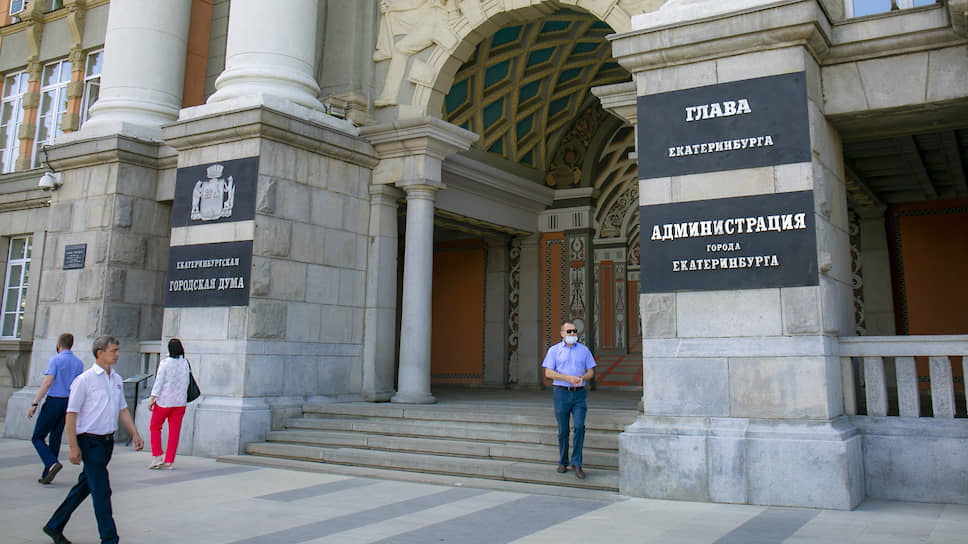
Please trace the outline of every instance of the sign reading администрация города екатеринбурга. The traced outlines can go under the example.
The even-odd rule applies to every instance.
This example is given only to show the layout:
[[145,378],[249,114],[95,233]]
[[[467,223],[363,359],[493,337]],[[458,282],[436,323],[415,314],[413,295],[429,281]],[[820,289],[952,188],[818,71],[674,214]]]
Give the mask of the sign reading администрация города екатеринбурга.
[[165,307],[248,306],[250,274],[252,258],[252,240],[230,242],[176,246],[170,248],[168,270],[166,278],[166,290]]
[[804,71],[644,96],[638,97],[638,159],[640,180],[811,161],[805,75]]
[[813,191],[793,192],[644,206],[640,207],[641,281],[643,293],[707,290],[724,290],[818,285],[818,273]]

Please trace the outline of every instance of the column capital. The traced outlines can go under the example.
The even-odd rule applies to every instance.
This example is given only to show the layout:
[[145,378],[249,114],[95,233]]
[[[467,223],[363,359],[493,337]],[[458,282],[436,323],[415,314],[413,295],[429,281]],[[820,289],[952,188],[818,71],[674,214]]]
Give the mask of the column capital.
[[594,87],[590,90],[600,101],[603,108],[616,117],[633,126],[637,124],[637,96],[635,82],[623,82],[616,84]]
[[370,198],[372,203],[390,205],[395,204],[397,200],[404,196],[404,192],[394,186],[385,184],[375,185],[371,184],[369,187]]
[[421,198],[426,199],[433,200],[436,192],[446,187],[442,182],[434,180],[420,179],[415,180],[403,180],[396,182],[395,186],[406,191],[406,197],[408,201]]
[[453,154],[467,149],[479,139],[479,135],[434,117],[422,117],[422,118],[399,120],[389,124],[376,125],[360,128],[360,135],[367,139],[373,145],[381,159],[396,158],[417,155],[427,155],[440,161]]

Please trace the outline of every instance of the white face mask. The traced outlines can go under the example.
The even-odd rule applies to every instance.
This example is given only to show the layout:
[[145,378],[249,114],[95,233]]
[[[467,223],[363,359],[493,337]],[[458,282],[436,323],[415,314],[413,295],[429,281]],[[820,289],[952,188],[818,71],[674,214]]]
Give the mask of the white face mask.
[[573,345],[577,342],[578,338],[579,337],[572,335],[566,335],[564,339],[567,345]]

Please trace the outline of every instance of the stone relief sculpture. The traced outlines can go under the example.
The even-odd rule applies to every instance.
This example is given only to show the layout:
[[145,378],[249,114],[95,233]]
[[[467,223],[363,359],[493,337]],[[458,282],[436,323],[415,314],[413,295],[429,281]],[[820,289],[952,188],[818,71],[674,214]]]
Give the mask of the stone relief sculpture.
[[[450,19],[458,14],[457,0],[381,0],[380,7],[382,15],[378,35],[376,50],[373,57],[374,62],[389,60],[390,64],[382,93],[374,102],[374,106],[383,107],[397,104],[397,97],[410,57],[435,44],[448,49],[454,48],[458,41],[451,28]],[[395,36],[404,35],[400,40],[395,41]]]

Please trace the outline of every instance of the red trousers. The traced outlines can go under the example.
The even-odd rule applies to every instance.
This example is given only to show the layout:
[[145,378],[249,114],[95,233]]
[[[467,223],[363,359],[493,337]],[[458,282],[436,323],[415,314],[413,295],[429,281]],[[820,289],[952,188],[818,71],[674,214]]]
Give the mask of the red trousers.
[[165,463],[173,463],[178,445],[182,421],[186,410],[185,406],[166,408],[155,403],[152,413],[149,427],[150,431],[151,455],[156,457],[162,454],[161,441],[161,430],[166,418],[169,425],[167,447],[165,451]]

